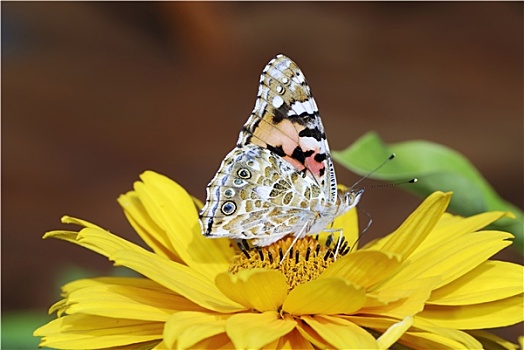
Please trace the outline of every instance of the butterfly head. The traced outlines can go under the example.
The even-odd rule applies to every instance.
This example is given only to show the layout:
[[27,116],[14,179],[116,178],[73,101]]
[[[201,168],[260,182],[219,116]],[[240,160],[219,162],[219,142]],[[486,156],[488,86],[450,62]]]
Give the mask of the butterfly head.
[[342,214],[348,211],[357,205],[365,189],[356,190],[350,189],[340,190],[338,192],[339,202],[337,216]]

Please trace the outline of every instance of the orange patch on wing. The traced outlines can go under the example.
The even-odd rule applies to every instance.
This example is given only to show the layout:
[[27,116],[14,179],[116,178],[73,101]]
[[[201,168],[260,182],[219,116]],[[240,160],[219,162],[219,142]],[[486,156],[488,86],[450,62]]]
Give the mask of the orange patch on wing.
[[315,155],[319,153],[318,151],[315,151],[311,156],[306,158],[305,163],[306,166],[311,172],[315,177],[319,178],[324,175],[320,173],[322,169],[325,169],[325,165],[324,162],[319,162],[314,159]]

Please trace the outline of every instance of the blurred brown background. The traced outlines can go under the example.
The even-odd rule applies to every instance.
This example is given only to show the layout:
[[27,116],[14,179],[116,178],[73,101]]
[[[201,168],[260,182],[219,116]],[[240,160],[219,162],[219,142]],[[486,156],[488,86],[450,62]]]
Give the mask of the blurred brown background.
[[[58,299],[57,276],[68,266],[81,266],[102,274],[110,274],[111,264],[96,254],[63,242],[40,240],[45,231],[63,227],[58,220],[65,214],[83,217],[131,240],[137,241],[115,200],[118,195],[131,189],[141,172],[149,168],[171,177],[199,198],[204,199],[206,186],[226,153],[234,146],[240,129],[253,107],[259,75],[266,62],[280,52],[295,60],[306,74],[320,109],[332,149],[341,150],[368,130],[376,130],[388,143],[420,138],[445,144],[463,153],[474,163],[502,196],[522,208],[523,176],[523,3],[395,3],[205,2],[123,3],[79,2],[27,3],[2,2],[2,310],[45,308]],[[374,223],[367,239],[390,232],[421,201],[397,189],[379,189],[367,191],[361,206],[373,215]],[[338,166],[338,181],[351,185],[357,177]],[[518,260],[518,255],[508,252],[504,258]]]

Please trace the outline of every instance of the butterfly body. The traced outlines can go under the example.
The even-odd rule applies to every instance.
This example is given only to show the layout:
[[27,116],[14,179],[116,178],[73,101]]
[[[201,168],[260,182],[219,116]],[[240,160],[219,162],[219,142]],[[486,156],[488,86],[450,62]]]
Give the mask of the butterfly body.
[[304,236],[320,232],[338,216],[355,206],[362,192],[337,190],[336,177],[323,126],[313,97],[302,73],[293,61],[283,55],[277,55],[264,69],[261,76],[258,96],[254,110],[240,133],[237,145],[225,158],[215,176],[208,185],[206,203],[200,214],[202,233],[208,237],[225,237],[250,240],[254,246],[266,246],[289,234]]

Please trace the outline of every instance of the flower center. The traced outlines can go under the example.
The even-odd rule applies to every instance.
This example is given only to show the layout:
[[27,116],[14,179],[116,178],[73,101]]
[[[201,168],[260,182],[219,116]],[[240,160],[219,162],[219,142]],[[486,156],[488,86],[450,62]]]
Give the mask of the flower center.
[[[286,278],[290,290],[301,284],[315,279],[330,265],[335,261],[336,241],[333,246],[333,239],[328,239],[325,244],[321,244],[317,239],[309,236],[297,240],[290,250],[290,247],[295,237],[288,237],[280,240],[266,247],[260,247],[250,248],[246,241],[239,245],[240,253],[234,257],[229,269],[230,273],[234,274],[243,269],[263,268],[279,270]],[[339,248],[338,257],[347,254],[349,250],[346,243]],[[284,256],[289,248],[289,252]]]

